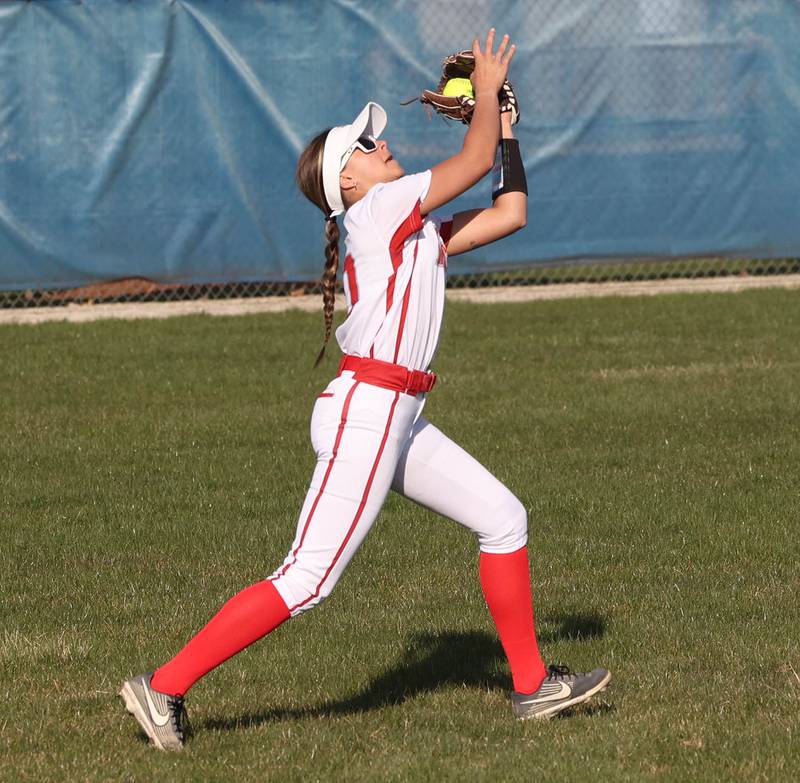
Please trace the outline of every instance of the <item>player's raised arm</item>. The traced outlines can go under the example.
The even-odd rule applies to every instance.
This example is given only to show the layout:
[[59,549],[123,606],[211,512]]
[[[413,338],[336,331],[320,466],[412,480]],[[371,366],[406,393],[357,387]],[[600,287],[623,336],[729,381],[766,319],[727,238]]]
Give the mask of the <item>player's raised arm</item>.
[[462,150],[452,157],[433,167],[430,187],[421,207],[421,214],[427,214],[455,198],[473,186],[493,168],[500,132],[498,94],[505,81],[508,68],[514,54],[515,46],[509,44],[509,35],[504,36],[496,52],[494,48],[495,31],[493,27],[487,35],[483,51],[476,37],[472,49],[475,56],[475,66],[471,77],[476,103],[470,127],[466,134]]
[[454,214],[449,243],[447,249],[449,257],[460,254],[505,237],[524,227],[527,222],[527,185],[518,143],[514,137],[510,112],[504,112],[500,114],[502,140],[499,148],[492,190],[493,207],[468,210]]

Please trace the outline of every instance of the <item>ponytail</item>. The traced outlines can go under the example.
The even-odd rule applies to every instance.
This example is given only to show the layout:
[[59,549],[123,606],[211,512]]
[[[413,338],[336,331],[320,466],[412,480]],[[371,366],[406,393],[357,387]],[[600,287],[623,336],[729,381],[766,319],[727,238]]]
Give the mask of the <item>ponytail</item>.
[[325,251],[326,261],[322,279],[323,307],[325,327],[323,344],[314,364],[316,368],[324,357],[327,344],[331,335],[334,311],[336,279],[339,261],[339,228],[335,217],[325,219],[325,234],[326,242]]

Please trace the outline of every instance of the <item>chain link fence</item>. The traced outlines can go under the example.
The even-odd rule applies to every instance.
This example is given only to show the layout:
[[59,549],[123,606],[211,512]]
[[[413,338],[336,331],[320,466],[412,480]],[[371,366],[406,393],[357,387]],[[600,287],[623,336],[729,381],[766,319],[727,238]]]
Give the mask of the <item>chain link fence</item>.
[[[594,283],[676,279],[761,276],[800,274],[800,259],[744,260],[740,259],[711,258],[707,259],[660,259],[621,261],[608,259],[521,267],[506,270],[464,275],[450,274],[447,288],[468,289],[514,286],[542,286],[581,282]],[[163,302],[313,295],[321,295],[322,289],[318,280],[288,283],[276,282],[228,283],[224,282],[195,285],[164,284],[140,278],[130,278],[69,289],[9,291],[0,293],[0,309],[143,302]]]

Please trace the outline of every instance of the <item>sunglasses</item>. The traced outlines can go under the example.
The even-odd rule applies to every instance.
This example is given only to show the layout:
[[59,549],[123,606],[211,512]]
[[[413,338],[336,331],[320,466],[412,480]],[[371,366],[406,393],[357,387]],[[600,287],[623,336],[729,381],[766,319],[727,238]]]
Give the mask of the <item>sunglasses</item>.
[[371,153],[378,149],[377,139],[372,136],[365,135],[360,137],[347,149],[342,157],[340,171],[344,168],[347,162],[356,149],[359,149],[366,154]]

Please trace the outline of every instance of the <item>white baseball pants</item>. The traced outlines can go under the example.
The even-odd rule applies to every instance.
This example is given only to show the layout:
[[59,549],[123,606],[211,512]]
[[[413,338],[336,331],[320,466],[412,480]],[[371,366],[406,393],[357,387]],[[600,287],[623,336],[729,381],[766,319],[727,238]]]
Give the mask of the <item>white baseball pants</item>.
[[283,564],[269,577],[295,617],[326,599],[374,523],[390,489],[467,527],[477,535],[481,551],[492,553],[511,553],[527,544],[527,512],[518,499],[486,469],[421,415],[425,395],[412,396],[355,380],[349,371],[332,380],[315,405],[311,420],[311,440],[318,459],[299,519],[295,540]]

